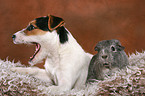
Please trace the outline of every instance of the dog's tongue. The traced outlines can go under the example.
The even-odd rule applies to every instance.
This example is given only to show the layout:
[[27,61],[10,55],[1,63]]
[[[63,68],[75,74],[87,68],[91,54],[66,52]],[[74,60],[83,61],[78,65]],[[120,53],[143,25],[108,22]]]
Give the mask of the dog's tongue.
[[41,47],[40,44],[36,43],[33,43],[37,46],[36,47],[34,55],[30,57],[30,61],[32,61],[35,57],[38,52],[39,52]]
[[36,49],[35,54],[36,52],[37,51],[40,49],[40,46],[37,42],[36,45]]

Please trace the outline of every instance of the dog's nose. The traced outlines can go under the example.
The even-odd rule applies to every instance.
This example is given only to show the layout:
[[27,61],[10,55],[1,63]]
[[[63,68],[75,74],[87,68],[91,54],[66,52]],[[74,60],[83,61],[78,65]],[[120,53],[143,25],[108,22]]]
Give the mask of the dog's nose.
[[13,40],[16,38],[16,35],[14,35],[12,36]]
[[108,57],[107,55],[103,55],[102,58],[105,59]]

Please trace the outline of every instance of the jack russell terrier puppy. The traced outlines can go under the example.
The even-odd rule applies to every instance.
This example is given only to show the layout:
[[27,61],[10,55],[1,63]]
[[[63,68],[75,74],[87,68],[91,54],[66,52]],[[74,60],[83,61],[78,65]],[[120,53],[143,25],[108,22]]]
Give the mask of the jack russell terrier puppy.
[[92,55],[88,53],[86,53],[71,34],[64,26],[64,20],[61,18],[55,16],[49,15],[48,16],[37,18],[30,22],[27,27],[15,33],[12,37],[15,44],[23,44],[21,43],[28,44],[35,44],[36,46],[36,50],[33,56],[30,58],[29,63],[32,66],[43,61],[44,58],[45,60],[45,66],[44,64],[45,69],[41,69],[36,67],[25,67],[27,68],[21,67],[17,67],[11,68],[11,70],[22,74],[29,74],[37,78],[50,83],[54,85],[47,88],[51,91],[49,92],[58,92],[70,90],[73,88],[82,88],[85,84],[87,77],[88,73],[88,69],[89,63],[92,57]]

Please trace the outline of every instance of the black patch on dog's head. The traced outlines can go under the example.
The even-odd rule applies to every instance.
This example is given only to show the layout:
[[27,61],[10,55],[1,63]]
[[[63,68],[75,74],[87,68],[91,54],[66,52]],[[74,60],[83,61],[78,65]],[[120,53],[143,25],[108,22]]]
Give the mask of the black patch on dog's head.
[[47,16],[45,17],[36,18],[36,26],[40,29],[44,31],[50,31],[48,27],[48,23],[49,17]]
[[68,41],[68,33],[66,29],[65,29],[63,25],[64,25],[64,20],[61,18],[50,15],[49,16],[37,18],[35,19],[36,21],[36,26],[40,29],[44,31],[50,31],[50,32],[54,30],[57,30],[57,34],[59,35],[59,39],[60,43],[64,44],[64,43]]
[[49,23],[51,23],[50,26],[52,29],[59,25],[61,21],[62,23],[63,19],[58,17],[52,16],[51,17],[51,21],[53,21]]
[[36,19],[36,26],[40,29],[44,31],[50,31],[50,32],[57,29],[58,28],[64,25],[64,20],[62,18],[50,15],[49,15],[45,17],[36,18],[35,21]]
[[64,26],[57,28],[57,33],[59,36],[60,43],[64,44],[64,43],[68,41],[68,33],[66,29],[65,30]]

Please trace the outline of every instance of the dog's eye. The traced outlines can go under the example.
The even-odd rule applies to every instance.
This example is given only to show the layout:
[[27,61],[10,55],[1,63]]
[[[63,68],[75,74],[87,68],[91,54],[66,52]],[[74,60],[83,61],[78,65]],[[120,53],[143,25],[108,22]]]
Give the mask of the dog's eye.
[[32,25],[31,25],[27,27],[27,30],[30,31],[36,28]]

